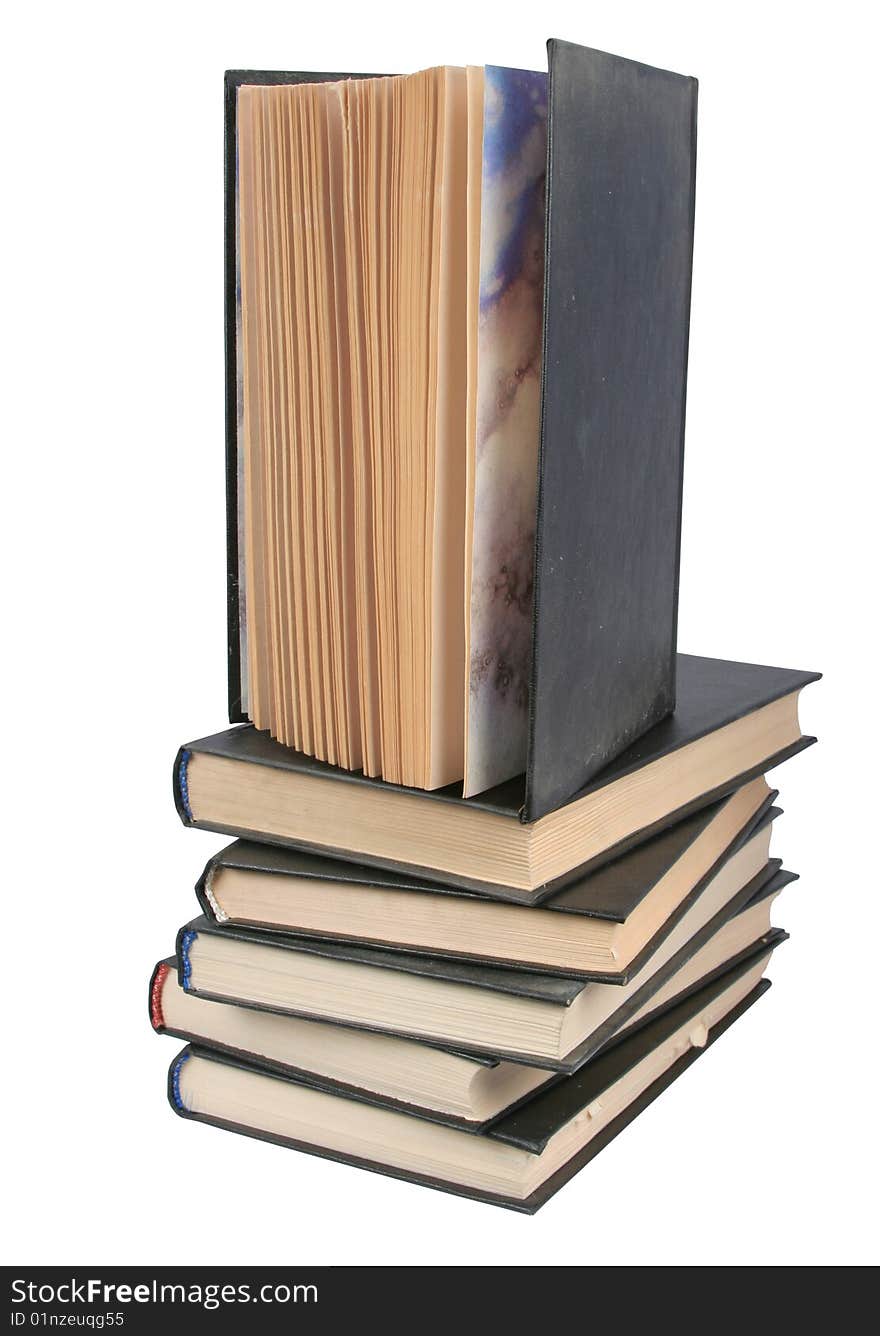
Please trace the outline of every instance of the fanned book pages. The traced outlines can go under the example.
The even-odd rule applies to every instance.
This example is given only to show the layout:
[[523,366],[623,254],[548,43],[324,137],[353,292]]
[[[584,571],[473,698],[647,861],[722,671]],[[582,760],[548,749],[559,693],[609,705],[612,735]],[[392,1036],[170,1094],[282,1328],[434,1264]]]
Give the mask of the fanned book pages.
[[550,42],[549,74],[492,67],[442,67],[403,77],[237,72],[227,75],[227,273],[230,661],[230,713],[305,756],[413,788],[434,789],[459,782],[466,797],[525,773],[532,818],[565,800],[672,708],[692,225],[696,94],[693,80],[574,46]]

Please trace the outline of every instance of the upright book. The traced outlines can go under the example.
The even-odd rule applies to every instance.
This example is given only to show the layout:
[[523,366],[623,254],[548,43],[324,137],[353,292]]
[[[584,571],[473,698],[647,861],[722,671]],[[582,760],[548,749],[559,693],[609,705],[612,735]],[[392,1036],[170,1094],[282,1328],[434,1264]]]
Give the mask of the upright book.
[[249,720],[305,755],[412,787],[433,789],[458,781],[469,796],[525,773],[524,813],[531,822],[562,804],[674,707],[677,594],[695,172],[696,82],[689,78],[555,40],[548,43],[548,74],[483,67],[387,76],[234,71],[226,79],[226,277],[230,719]]

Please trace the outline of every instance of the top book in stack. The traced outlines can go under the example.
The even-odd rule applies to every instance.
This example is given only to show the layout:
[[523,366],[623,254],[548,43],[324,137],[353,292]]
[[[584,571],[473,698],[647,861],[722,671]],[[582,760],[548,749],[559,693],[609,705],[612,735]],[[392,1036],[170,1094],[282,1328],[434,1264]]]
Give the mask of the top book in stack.
[[253,723],[290,749],[334,766],[419,790],[458,784],[466,799],[524,774],[523,815],[530,823],[559,807],[673,710],[684,422],[694,198],[696,81],[564,42],[549,42],[549,75],[495,68],[440,68],[405,77],[234,71],[227,76],[227,382],[230,718]]

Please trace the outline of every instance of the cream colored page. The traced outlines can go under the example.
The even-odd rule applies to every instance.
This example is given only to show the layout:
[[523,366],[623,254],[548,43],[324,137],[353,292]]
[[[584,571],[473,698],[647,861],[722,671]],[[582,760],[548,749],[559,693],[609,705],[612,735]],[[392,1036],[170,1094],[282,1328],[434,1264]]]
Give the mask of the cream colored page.
[[294,507],[290,484],[291,461],[297,451],[297,432],[292,418],[289,385],[290,368],[296,363],[290,308],[290,291],[299,286],[298,277],[290,262],[289,185],[292,168],[283,90],[269,90],[266,105],[267,178],[271,192],[269,248],[272,286],[270,308],[272,392],[274,407],[272,438],[275,539],[276,621],[272,631],[276,647],[279,680],[276,709],[277,736],[290,746],[298,735],[295,700],[295,648],[291,621],[294,596],[291,586],[291,529]]
[[307,188],[304,198],[303,228],[307,283],[304,295],[307,326],[309,379],[308,392],[311,406],[312,430],[302,443],[303,454],[308,463],[310,482],[309,509],[309,556],[307,570],[313,582],[315,625],[313,693],[319,699],[323,733],[322,757],[334,764],[339,760],[332,695],[331,648],[326,513],[326,490],[327,428],[324,416],[326,377],[322,354],[324,332],[319,293],[322,234],[319,213],[320,185],[313,120],[314,88],[306,84],[304,88],[306,114],[303,120]]
[[361,161],[361,210],[358,220],[364,255],[364,312],[368,397],[369,464],[373,494],[373,549],[375,565],[378,665],[378,688],[383,776],[394,781],[400,777],[401,758],[398,629],[395,582],[396,556],[393,462],[393,436],[388,395],[379,354],[384,306],[387,311],[388,293],[382,288],[382,247],[384,232],[378,224],[378,180],[389,94],[384,81],[366,81],[357,86],[356,110],[363,149]]
[[294,519],[299,506],[294,481],[298,433],[291,386],[298,358],[298,337],[293,310],[292,292],[299,279],[293,266],[290,241],[292,178],[298,164],[291,150],[292,131],[291,100],[287,90],[277,89],[265,93],[274,148],[275,209],[272,215],[276,264],[273,321],[277,321],[279,413],[273,437],[276,453],[274,486],[276,490],[276,532],[278,574],[277,639],[281,678],[280,696],[277,705],[277,737],[292,746],[302,746],[303,730],[299,707],[300,698],[296,612],[299,602],[294,583],[296,537]]
[[277,332],[275,326],[275,223],[273,189],[273,151],[270,108],[264,93],[255,103],[255,158],[257,169],[256,215],[257,257],[261,275],[260,339],[258,387],[263,438],[261,455],[265,520],[264,531],[264,548],[268,598],[267,655],[270,677],[269,726],[276,736],[284,731],[284,721],[278,706],[283,699],[283,664],[279,649],[280,588],[277,468],[278,436],[278,406],[276,394]]
[[347,277],[347,317],[351,403],[351,448],[353,468],[353,527],[358,688],[358,701],[365,773],[373,777],[383,772],[379,669],[377,565],[374,544],[375,493],[371,454],[368,334],[365,318],[365,261],[361,228],[363,181],[363,138],[358,115],[359,85],[355,82],[334,85],[342,121],[343,175],[343,223]]
[[339,563],[338,500],[339,495],[336,337],[334,332],[335,306],[331,291],[333,257],[330,218],[330,184],[324,85],[309,85],[309,122],[313,188],[311,194],[312,237],[314,250],[313,310],[316,330],[315,357],[321,429],[317,442],[316,475],[319,483],[318,492],[316,545],[323,562],[322,637],[323,681],[328,722],[328,759],[350,769],[345,711],[341,611],[341,572]]
[[469,627],[466,795],[478,793],[525,770],[526,761],[531,642],[533,560],[540,409],[543,270],[544,187],[546,156],[546,75],[486,67],[481,202],[481,235],[476,432],[473,483],[473,521]]
[[396,707],[401,717],[399,758],[395,778],[400,782],[424,786],[426,688],[423,664],[424,611],[429,592],[425,582],[426,483],[429,424],[427,375],[431,278],[426,268],[427,250],[426,225],[433,193],[432,162],[428,147],[431,133],[429,75],[424,73],[402,79],[397,88],[395,123],[400,140],[401,175],[392,231],[398,243],[394,298],[396,317],[392,317],[396,333],[393,364],[394,456],[389,473],[388,510],[398,692]]
[[473,551],[473,529],[476,453],[480,259],[482,151],[484,108],[484,73],[482,67],[467,67],[467,98],[468,173],[467,178],[467,318],[466,488],[465,492],[463,597],[464,627],[464,678],[462,683],[463,747],[462,774],[468,774],[469,739],[468,735],[470,639],[470,613]]
[[[416,479],[422,471],[423,433],[415,440],[409,431],[412,402],[419,397],[418,383],[406,374],[420,347],[417,324],[411,323],[410,286],[414,249],[419,245],[421,212],[412,189],[419,138],[425,127],[425,113],[419,99],[424,90],[416,80],[405,78],[383,82],[377,183],[380,272],[378,329],[383,358],[381,379],[384,487],[383,519],[388,599],[386,625],[392,688],[387,703],[386,722],[394,754],[394,780],[409,784],[421,784],[415,739],[423,730],[414,723],[418,709],[416,651],[418,634],[413,613],[412,591],[416,568],[420,569],[416,552],[419,536],[413,520],[418,511]],[[392,179],[395,161],[400,174]]]
[[[306,267],[302,227],[290,226],[286,237],[289,270],[294,279],[287,306],[290,321],[293,357],[288,390],[291,400],[291,430],[295,446],[289,458],[285,482],[287,491],[289,524],[290,636],[294,647],[291,657],[293,673],[294,716],[302,736],[302,749],[322,756],[324,744],[320,697],[315,684],[315,611],[310,572],[312,565],[309,524],[310,472],[306,444],[314,431],[309,390],[309,367],[310,345],[304,293]],[[303,88],[285,88],[288,151],[291,159],[290,187],[290,222],[303,218],[308,184],[304,155]]]
[[249,687],[255,722],[286,743],[324,759],[417,786],[436,787],[458,779],[463,771],[464,575],[468,352],[467,79],[464,71],[442,69],[407,77],[330,86],[302,85],[244,89],[239,174],[241,239],[243,468],[245,547],[261,559],[246,559]]
[[241,459],[241,491],[239,519],[240,571],[245,587],[248,633],[243,649],[248,659],[247,710],[255,722],[267,720],[269,679],[266,655],[260,652],[267,634],[266,581],[263,543],[261,433],[260,400],[252,388],[259,364],[258,277],[255,249],[255,173],[253,131],[253,89],[241,88],[238,95],[237,115],[238,137],[238,170],[237,177],[239,305],[239,448]]
[[433,544],[427,559],[432,563],[431,651],[429,769],[428,788],[434,788],[459,780],[463,773],[464,716],[462,685],[464,674],[464,608],[463,603],[466,470],[467,361],[467,197],[468,163],[466,70],[449,67],[444,73],[445,110],[441,215],[437,427],[434,473]]
[[348,325],[348,268],[346,260],[345,209],[346,188],[343,115],[338,85],[328,85],[324,90],[324,111],[327,139],[328,191],[327,215],[332,261],[332,328],[335,339],[335,391],[337,420],[336,443],[336,465],[338,493],[335,499],[335,521],[339,590],[339,631],[341,642],[344,723],[350,767],[357,768],[364,764],[358,680],[359,676],[354,498],[353,400],[358,388],[349,373],[351,362],[351,336]]
[[427,298],[427,339],[425,364],[424,431],[419,442],[416,505],[423,521],[411,555],[411,572],[407,587],[423,590],[423,597],[414,599],[412,609],[414,625],[413,650],[413,758],[411,783],[431,788],[429,759],[431,716],[431,646],[434,600],[434,558],[435,494],[437,490],[439,370],[441,343],[441,255],[443,231],[443,158],[446,116],[445,69],[430,70],[424,89],[429,111],[420,118],[427,131],[426,154],[426,206],[423,233],[423,260]]

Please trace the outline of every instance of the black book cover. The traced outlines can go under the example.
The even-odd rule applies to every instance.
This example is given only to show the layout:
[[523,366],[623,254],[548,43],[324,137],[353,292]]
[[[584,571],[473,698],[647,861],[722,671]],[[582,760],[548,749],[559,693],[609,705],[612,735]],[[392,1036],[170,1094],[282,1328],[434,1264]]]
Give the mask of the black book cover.
[[[697,86],[694,79],[565,42],[547,42],[549,79],[542,399],[534,553],[533,645],[529,697],[529,742],[523,812],[532,821],[561,804],[673,708],[686,382],[694,211]],[[365,75],[231,71],[226,74],[225,254],[229,712],[231,722],[242,722],[239,570],[236,309],[236,103],[241,85],[323,82]]]
[[554,39],[548,43],[549,84],[542,415],[535,545],[533,654],[525,815],[531,821],[560,805],[676,705],[675,667],[687,363],[695,195],[697,80]]
[[[176,955],[180,965],[180,985],[197,996],[255,1009],[327,1020],[318,1013],[266,1005],[202,990],[193,977],[189,951],[199,934],[212,934],[279,949],[470,986],[565,1008],[570,1006],[585,986],[614,987],[606,983],[593,985],[580,980],[455,960],[443,956],[389,951],[384,949],[227,925],[219,926],[204,915],[183,926],[177,936]],[[779,891],[797,877],[784,869],[775,858],[717,914],[573,1050],[560,1059],[542,1054],[517,1053],[455,1041],[448,1043],[405,1029],[405,1022],[393,1028],[360,1023],[352,1019],[344,1021],[345,1027],[389,1034],[468,1054],[487,1053],[494,1058],[571,1074],[596,1054],[731,917],[758,896]]]
[[[623,922],[698,837],[719,810],[719,803],[681,822],[540,904],[540,909]],[[386,890],[410,890],[426,894],[441,894],[465,898],[484,898],[387,872],[380,877],[371,869],[296,851],[236,842],[210,860],[195,889],[203,914],[222,928],[231,926],[217,918],[212,901],[211,882],[217,869],[224,867],[373,886]],[[593,971],[549,966],[540,963],[433,948],[431,955],[594,981],[624,984],[637,973],[729,858],[753,836],[781,815],[781,809],[771,804],[777,792],[771,791],[760,808],[724,849],[675,910],[628,963],[616,971]],[[415,947],[351,935],[343,939],[328,933],[299,929],[288,929],[271,923],[240,925],[319,940],[344,940],[394,951],[416,951]]]
[[[181,1066],[193,1054],[267,1075],[265,1068],[194,1044],[176,1056],[169,1070],[167,1089],[170,1104],[178,1115],[259,1139],[448,1192],[532,1215],[655,1099],[767,991],[771,982],[763,978],[748,994],[710,1029],[702,1046],[693,1045],[616,1118],[526,1200],[493,1194],[316,1146],[204,1114],[194,1113],[184,1107],[179,1088]],[[751,960],[734,967],[614,1047],[580,1073],[555,1084],[479,1134],[539,1155],[551,1136],[580,1111],[589,1107],[608,1088],[690,1021],[757,962]],[[307,1085],[294,1075],[275,1072],[274,1078]]]
[[[675,713],[657,725],[575,796],[578,801],[626,776],[806,686],[821,674],[678,654],[678,695]],[[265,831],[254,831],[194,819],[188,798],[187,771],[192,755],[199,753],[306,774],[320,780],[378,787],[416,797],[421,801],[451,803],[524,820],[524,779],[511,781],[476,798],[462,799],[460,784],[432,792],[405,788],[326,764],[285,747],[250,726],[233,728],[186,744],[178,750],[173,772],[174,803],[184,824],[250,840],[310,850],[347,861],[389,867],[406,875],[426,876],[425,869],[338,848],[319,847],[302,840],[290,840]],[[737,787],[801,751],[816,739],[806,736],[743,772],[730,774],[729,781],[702,795],[539,889],[550,895],[641,841],[731,792]],[[453,874],[443,875],[446,884],[524,903],[534,903],[534,895],[503,884],[488,883]]]

